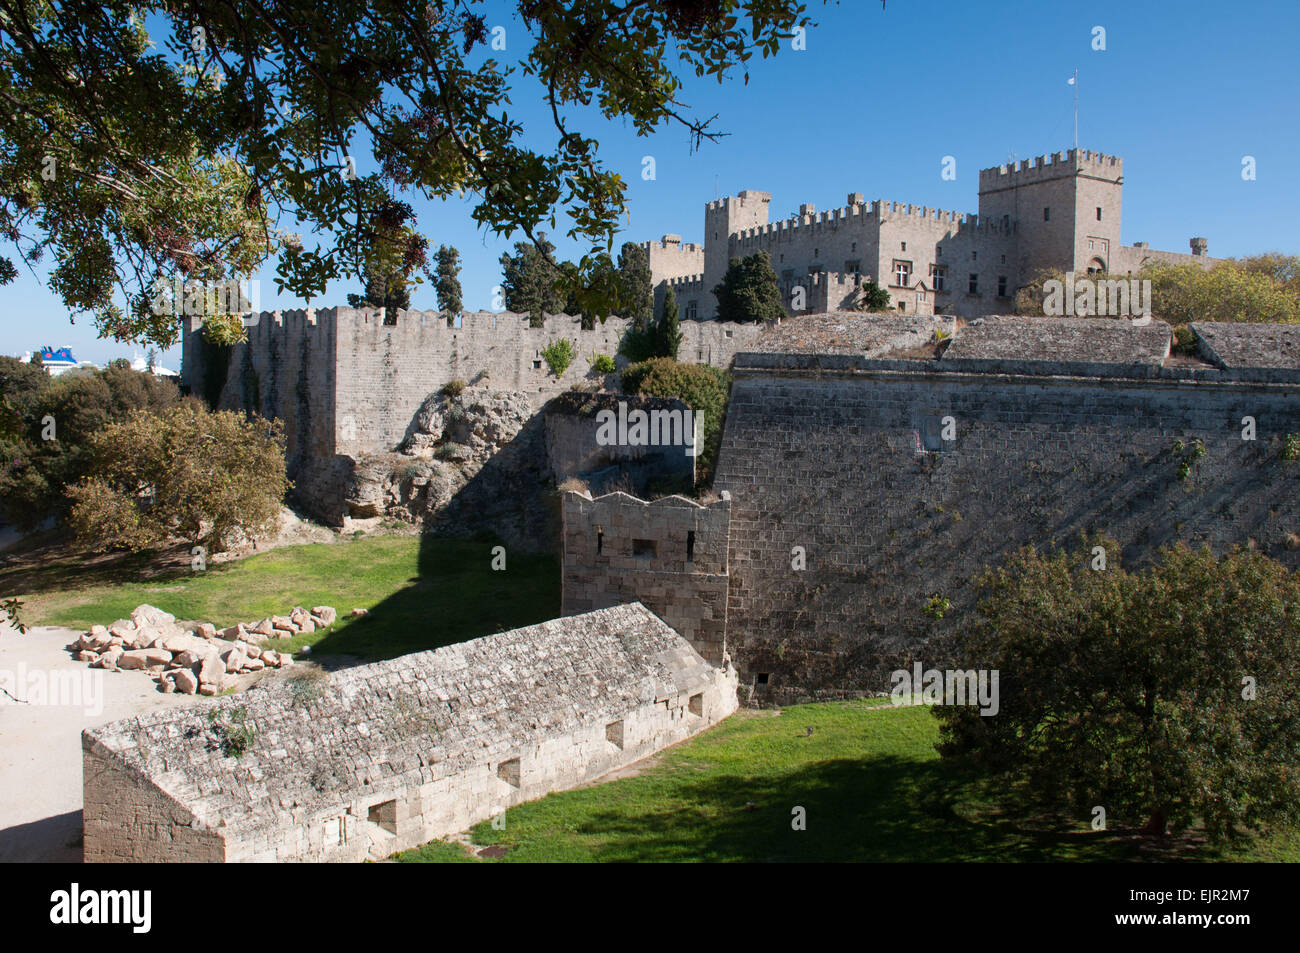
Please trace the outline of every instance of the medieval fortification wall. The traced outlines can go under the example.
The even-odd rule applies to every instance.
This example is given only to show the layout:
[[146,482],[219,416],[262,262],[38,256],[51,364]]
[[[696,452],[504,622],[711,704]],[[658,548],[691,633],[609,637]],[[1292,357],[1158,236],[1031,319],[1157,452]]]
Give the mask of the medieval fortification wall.
[[[459,327],[449,327],[440,312],[410,310],[386,317],[381,309],[332,308],[262,313],[248,331],[248,342],[234,346],[226,366],[213,366],[212,352],[203,345],[200,319],[188,318],[183,340],[182,380],[194,393],[219,393],[221,407],[253,410],[285,421],[290,465],[296,470],[310,459],[391,451],[403,440],[423,400],[452,380],[489,381],[496,387],[535,394],[535,406],[594,375],[590,361],[598,353],[614,356],[621,367],[627,363],[617,351],[632,322],[614,316],[592,330],[582,330],[579,317],[548,315],[544,328],[530,328],[528,314],[479,312],[462,314]],[[683,322],[680,360],[727,367],[735,352],[753,345],[759,326],[693,321]],[[574,343],[576,357],[560,377],[552,373],[541,350],[562,337]]]

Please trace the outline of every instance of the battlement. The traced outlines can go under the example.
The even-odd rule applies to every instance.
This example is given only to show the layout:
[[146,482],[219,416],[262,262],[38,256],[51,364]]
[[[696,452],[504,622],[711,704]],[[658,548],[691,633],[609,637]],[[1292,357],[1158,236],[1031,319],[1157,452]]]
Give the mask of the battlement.
[[743,206],[751,202],[770,202],[771,193],[748,189],[740,191],[736,196],[725,197],[706,203],[706,211],[711,212],[725,210],[729,208],[733,200],[738,200],[737,204]]
[[564,615],[639,601],[680,633],[706,659],[716,665],[724,662],[731,509],[730,494],[704,505],[678,495],[647,501],[619,491],[592,498],[589,494],[571,491],[563,493],[563,560],[562,611]]
[[984,192],[1076,175],[1082,173],[1098,174],[1117,179],[1123,175],[1123,161],[1121,157],[1100,152],[1073,149],[1049,154],[981,170],[979,174],[980,191]]
[[703,253],[704,245],[696,243],[683,243],[680,235],[664,235],[659,242],[649,241],[640,243],[640,247],[644,248],[649,252],[652,248],[660,251],[694,253]]

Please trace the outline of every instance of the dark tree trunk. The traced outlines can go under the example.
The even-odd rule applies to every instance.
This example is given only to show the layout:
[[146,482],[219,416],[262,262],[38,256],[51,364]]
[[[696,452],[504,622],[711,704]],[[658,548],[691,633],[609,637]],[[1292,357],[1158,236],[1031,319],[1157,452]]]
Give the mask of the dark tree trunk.
[[1142,831],[1146,835],[1163,837],[1166,831],[1167,822],[1164,810],[1156,809],[1151,815]]

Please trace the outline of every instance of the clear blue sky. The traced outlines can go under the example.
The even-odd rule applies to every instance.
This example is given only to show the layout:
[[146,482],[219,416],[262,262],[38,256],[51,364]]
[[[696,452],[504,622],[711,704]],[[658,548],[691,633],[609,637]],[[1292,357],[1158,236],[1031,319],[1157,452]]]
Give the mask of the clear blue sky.
[[[809,5],[818,26],[807,32],[806,48],[753,64],[749,85],[690,80],[681,99],[730,135],[692,154],[684,131],[676,127],[640,140],[623,123],[585,117],[580,129],[600,141],[603,159],[629,182],[629,219],[618,242],[678,233],[687,241],[702,241],[703,202],[747,188],[772,192],[774,218],[812,201],[820,209],[839,207],[848,193],[968,212],[976,212],[978,169],[1072,146],[1072,70],[1079,69],[1079,146],[1124,157],[1124,240],[1182,252],[1193,234],[1208,237],[1212,256],[1236,256],[1274,250],[1300,254],[1300,77],[1300,4],[1286,0],[1241,5],[1225,0],[1095,0],[1087,5],[1036,0],[887,0],[849,0],[838,6]],[[44,285],[45,275],[25,273],[0,292],[0,353],[17,354],[45,345],[71,345],[78,358],[100,362],[133,353],[133,345],[99,339],[85,318],[70,326],[66,310]],[[466,308],[488,309],[501,278],[498,258],[513,245],[474,227],[469,201],[415,202],[420,226],[436,244],[451,243],[461,250]],[[551,132],[539,99],[523,86],[516,88],[511,111],[540,141]],[[276,295],[271,266],[260,275],[262,307],[298,307],[302,301]],[[507,26],[508,59],[525,39],[520,25],[503,12],[488,22]],[[313,305],[342,304],[351,288],[340,282]],[[432,290],[425,285],[413,292],[413,306],[435,307]],[[1257,180],[1242,181],[1242,156],[1257,158]],[[945,154],[957,158],[956,181],[939,177]],[[655,157],[657,178],[642,180],[642,157]],[[1092,50],[1094,26],[1106,28],[1106,51]],[[556,236],[560,255],[576,257],[582,250]],[[164,354],[165,366],[179,367],[178,347]]]

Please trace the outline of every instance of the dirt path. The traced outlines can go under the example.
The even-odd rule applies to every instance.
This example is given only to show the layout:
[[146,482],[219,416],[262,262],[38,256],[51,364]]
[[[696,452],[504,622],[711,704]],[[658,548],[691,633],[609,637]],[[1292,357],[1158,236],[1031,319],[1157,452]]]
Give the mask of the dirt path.
[[0,623],[0,686],[28,704],[17,703],[0,692],[0,862],[31,861],[80,861],[82,794],[81,730],[158,708],[197,703],[192,696],[160,694],[153,680],[138,672],[106,672],[73,660],[64,647],[82,633],[51,627],[32,628],[24,636]]

